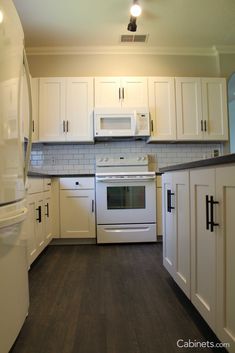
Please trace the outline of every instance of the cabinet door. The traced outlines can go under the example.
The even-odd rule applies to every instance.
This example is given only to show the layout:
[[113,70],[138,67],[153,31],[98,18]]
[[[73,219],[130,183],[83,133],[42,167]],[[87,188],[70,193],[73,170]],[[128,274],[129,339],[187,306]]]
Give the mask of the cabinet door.
[[176,100],[177,122],[177,140],[199,140],[203,139],[203,133],[202,129],[203,125],[202,111],[201,92],[201,83],[200,78],[176,78]]
[[226,80],[223,78],[201,78],[202,86],[202,102],[203,110],[204,132],[204,136],[205,140],[228,140],[228,126],[227,107]]
[[175,87],[174,78],[168,77],[151,77],[148,82],[149,106],[151,117],[152,123],[152,127],[151,140],[176,140],[176,122],[175,99]]
[[61,238],[95,238],[95,219],[94,190],[60,190],[60,212]]
[[162,195],[163,213],[164,211],[163,218],[163,263],[166,268],[173,278],[175,277],[175,270],[176,256],[175,251],[176,247],[175,224],[174,209],[170,209],[170,202],[174,202],[171,197],[175,195],[169,195],[169,193],[174,193],[173,186],[173,178],[172,173],[165,173],[162,178]]
[[28,265],[29,267],[36,258],[38,254],[36,232],[36,207],[37,209],[35,195],[28,195],[27,198],[27,202],[28,214],[25,223],[25,227],[27,235],[27,251]]
[[125,107],[130,107],[134,108],[141,107],[147,107],[148,105],[148,97],[147,82],[147,78],[143,77],[125,77],[121,79],[121,84],[122,106]]
[[44,224],[45,220],[44,211],[44,193],[38,193],[40,194],[35,194],[34,196],[36,200],[36,210],[35,208],[36,216],[36,238],[38,250],[39,253],[44,249],[45,245],[45,231]]
[[174,276],[176,282],[188,297],[190,297],[190,213],[189,180],[189,171],[180,171],[173,173],[173,182],[175,197],[174,211],[175,219],[175,230],[174,237],[176,238],[175,261],[175,278]]
[[120,78],[118,77],[96,77],[95,80],[95,107],[121,107],[121,85]]
[[52,207],[51,196],[51,192],[49,191],[45,192],[44,193],[44,206],[43,210],[44,214],[44,237],[45,245],[48,245],[52,238],[52,219],[51,215]]
[[190,186],[191,208],[191,298],[192,302],[213,330],[215,329],[215,317],[216,269],[215,253],[216,251],[216,239],[215,232],[211,232],[207,225],[207,221],[211,219],[210,206],[207,213],[207,208],[206,197],[206,195],[215,197],[215,169],[198,169],[190,172]]
[[190,297],[190,237],[189,204],[189,172],[187,171],[167,173],[163,176],[163,187],[164,193],[163,197],[164,209],[164,219],[163,249],[163,257],[164,265],[176,282],[188,297]]
[[64,141],[65,139],[65,100],[65,78],[40,78],[39,103],[39,137],[40,141]]
[[235,275],[234,277],[235,261],[234,253],[235,245],[235,219],[234,215],[235,195],[235,166],[228,166],[226,167],[216,168],[216,200],[220,203],[214,206],[217,208],[216,221],[220,225],[216,227],[217,237],[217,271],[218,275],[217,280],[217,291],[218,295],[217,300],[217,328],[216,333],[222,342],[226,342],[230,343],[230,352],[235,352]]
[[39,79],[37,78],[33,78],[31,79],[32,95],[32,136],[32,140],[33,142],[38,141],[39,128],[38,125],[38,115],[39,105],[38,107],[39,101]]
[[67,81],[66,106],[66,141],[93,141],[93,78],[84,78],[68,78]]

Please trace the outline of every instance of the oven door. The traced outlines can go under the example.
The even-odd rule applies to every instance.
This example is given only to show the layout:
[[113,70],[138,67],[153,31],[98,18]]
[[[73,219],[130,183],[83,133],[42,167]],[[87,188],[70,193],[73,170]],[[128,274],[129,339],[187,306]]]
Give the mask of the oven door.
[[115,181],[115,178],[108,179],[96,178],[97,181],[96,186],[97,214],[97,224],[131,224],[156,223],[156,198],[155,177],[138,178],[128,178],[122,177],[120,181],[119,177]]

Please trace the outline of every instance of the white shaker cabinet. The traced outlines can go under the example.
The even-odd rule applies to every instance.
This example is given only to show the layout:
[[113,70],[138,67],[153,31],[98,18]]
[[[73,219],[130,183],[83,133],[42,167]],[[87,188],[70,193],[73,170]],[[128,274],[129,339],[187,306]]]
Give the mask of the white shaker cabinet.
[[207,141],[205,140],[222,141],[226,141],[228,138],[227,97],[226,92],[226,80],[223,78],[190,78],[184,77],[182,78],[176,77],[176,101],[177,123],[177,140],[195,140]]
[[235,277],[234,273],[235,267],[235,258],[234,254],[235,248],[235,214],[234,210],[235,200],[235,166],[225,166],[216,168],[216,201],[220,203],[215,205],[215,222],[219,223],[219,226],[215,227],[217,238],[217,259],[216,263],[217,267],[217,326],[216,333],[222,342],[228,342],[230,346],[229,352],[235,352]]
[[66,78],[56,78],[52,77],[50,78],[40,78],[39,89],[39,140],[52,142],[61,141],[65,141],[65,123],[66,119],[65,112],[65,92]]
[[39,140],[43,142],[61,142],[65,141],[74,142],[89,142],[93,141],[93,79],[84,77],[78,78],[63,78],[40,78],[39,103]]
[[164,214],[163,219],[163,263],[165,267],[187,296],[190,297],[190,235],[189,194],[189,171],[179,171],[177,172],[167,173],[162,176],[162,198]]
[[32,141],[34,142],[38,141],[39,135],[39,128],[38,124],[39,124],[38,118],[39,108],[38,103],[39,105],[39,79],[37,78],[31,78],[32,97]]
[[207,169],[190,170],[190,185],[191,207],[191,301],[213,330],[215,327],[216,277],[216,236],[211,230],[209,222],[210,216],[210,199],[211,197],[215,198],[215,168]]
[[175,96],[175,82],[173,77],[150,77],[148,80],[148,88],[149,106],[151,118],[151,130],[152,128],[151,136],[148,142],[155,141],[159,141],[176,140],[176,119]]
[[203,131],[201,130],[202,114],[202,106],[201,87],[201,83],[200,78],[189,78],[185,77],[181,78],[175,78],[176,90],[176,100],[177,122],[177,140],[203,140]]
[[60,228],[61,238],[96,238],[95,215],[95,199],[94,182],[94,178],[91,177],[87,178],[79,177],[77,178],[60,178]]
[[202,96],[202,101],[203,123],[204,124],[203,129],[204,139],[216,141],[217,140],[228,140],[228,127],[227,108],[226,79],[222,78],[201,78]]
[[93,82],[93,78],[81,77],[75,77],[71,78],[67,78],[66,101],[66,141],[93,141]]
[[134,108],[143,107],[147,107],[148,105],[147,77],[95,77],[95,107],[130,107]]
[[48,245],[52,238],[52,223],[51,210],[52,212],[51,203],[51,180],[46,178],[47,179],[39,178],[29,178],[28,185],[27,206],[29,211],[24,225],[25,229],[25,233],[27,236],[27,245],[28,265],[30,266],[32,263],[46,246]]

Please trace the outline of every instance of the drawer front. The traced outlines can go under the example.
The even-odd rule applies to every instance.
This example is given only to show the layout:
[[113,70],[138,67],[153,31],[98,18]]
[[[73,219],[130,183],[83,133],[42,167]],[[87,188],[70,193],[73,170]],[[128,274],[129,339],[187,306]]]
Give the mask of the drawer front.
[[44,184],[44,191],[51,191],[51,178],[44,178],[43,182]]
[[66,178],[60,178],[60,188],[61,190],[72,189],[94,189],[94,178],[92,177],[72,177],[68,177]]
[[32,194],[36,193],[43,192],[43,178],[28,178],[28,183],[27,181],[28,187],[28,194]]

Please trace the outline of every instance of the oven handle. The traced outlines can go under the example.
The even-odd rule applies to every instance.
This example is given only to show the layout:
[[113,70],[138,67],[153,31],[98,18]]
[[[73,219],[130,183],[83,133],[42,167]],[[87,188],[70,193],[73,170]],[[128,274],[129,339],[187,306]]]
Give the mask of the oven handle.
[[110,183],[114,183],[133,182],[151,181],[155,180],[155,176],[148,176],[150,177],[136,178],[111,178],[113,179],[105,178],[96,178],[96,182]]

